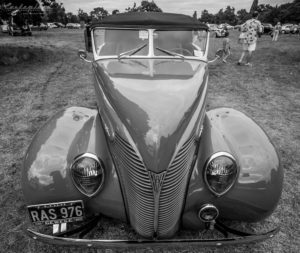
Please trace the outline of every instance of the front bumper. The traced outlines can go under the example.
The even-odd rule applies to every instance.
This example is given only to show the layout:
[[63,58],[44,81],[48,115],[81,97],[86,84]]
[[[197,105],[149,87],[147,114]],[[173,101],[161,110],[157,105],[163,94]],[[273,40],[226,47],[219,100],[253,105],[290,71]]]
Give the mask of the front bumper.
[[[27,228],[26,232],[30,237],[36,240],[49,244],[53,244],[61,246],[78,246],[96,248],[146,248],[144,247],[159,248],[177,247],[182,248],[182,247],[199,246],[210,246],[219,247],[229,245],[244,244],[261,241],[270,238],[274,237],[279,230],[278,228],[272,230],[265,233],[257,234],[256,235],[243,233],[243,236],[240,235],[235,237],[230,238],[210,239],[178,239],[156,240],[116,240],[94,239],[82,239],[53,236],[44,234],[28,229]],[[233,230],[227,232],[232,233]]]

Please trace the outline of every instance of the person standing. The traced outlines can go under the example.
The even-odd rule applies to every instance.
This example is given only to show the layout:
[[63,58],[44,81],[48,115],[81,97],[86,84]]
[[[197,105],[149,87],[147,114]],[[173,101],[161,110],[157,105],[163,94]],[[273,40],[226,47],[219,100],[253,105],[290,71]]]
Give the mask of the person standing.
[[272,41],[277,41],[278,39],[279,33],[281,30],[281,23],[279,22],[275,25],[273,33],[273,37]]
[[223,44],[223,57],[222,61],[225,63],[228,61],[226,60],[229,56],[231,54],[230,49],[230,41],[228,37],[226,37],[225,39],[224,37]]
[[250,63],[253,51],[255,52],[258,35],[259,37],[262,32],[262,27],[261,23],[258,19],[258,13],[256,10],[252,15],[252,19],[247,20],[241,27],[241,32],[244,33],[244,38],[242,43],[243,51],[239,60],[237,64],[239,65],[243,65],[243,60],[246,55],[247,55],[245,65],[250,66],[252,66],[252,63]]

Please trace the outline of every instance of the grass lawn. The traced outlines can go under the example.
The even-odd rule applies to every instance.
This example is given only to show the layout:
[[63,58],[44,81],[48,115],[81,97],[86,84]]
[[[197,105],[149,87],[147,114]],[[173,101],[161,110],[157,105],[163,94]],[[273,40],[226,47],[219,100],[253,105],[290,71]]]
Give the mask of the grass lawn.
[[[0,34],[0,203],[1,208],[0,215],[0,252],[71,252],[70,249],[46,245],[34,241],[25,236],[23,230],[30,225],[21,189],[21,173],[23,156],[33,136],[49,117],[62,108],[75,105],[92,107],[96,105],[92,84],[93,80],[90,65],[78,59],[77,48],[84,48],[83,31],[67,30],[44,31],[34,33],[32,37],[10,37],[4,34]],[[268,36],[262,36],[253,55],[253,67],[235,65],[241,55],[241,47],[237,43],[238,32],[232,31],[230,35],[232,54],[228,59],[228,63],[214,62],[210,66],[208,109],[222,106],[231,107],[246,113],[264,128],[277,148],[284,170],[284,185],[281,200],[273,215],[263,222],[251,224],[240,224],[240,226],[255,231],[263,231],[275,226],[280,226],[281,230],[273,239],[251,245],[208,249],[194,248],[161,249],[157,252],[299,252],[300,218],[300,57],[300,37],[293,35],[282,35],[276,43]],[[127,225],[104,218],[102,226],[110,238],[127,233]],[[210,58],[213,58],[213,54],[222,44],[222,39],[210,38]],[[144,252],[143,248],[132,252]],[[72,252],[82,252],[74,248]],[[83,252],[93,252],[92,250],[83,250]]]

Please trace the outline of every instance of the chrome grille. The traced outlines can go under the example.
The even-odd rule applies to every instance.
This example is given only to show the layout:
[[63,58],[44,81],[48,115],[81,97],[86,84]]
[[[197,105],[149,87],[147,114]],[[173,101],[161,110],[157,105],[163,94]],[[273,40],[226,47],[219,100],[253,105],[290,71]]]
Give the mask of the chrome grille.
[[[129,142],[123,139],[117,132],[113,148],[114,158],[122,181],[121,183],[127,204],[128,213],[131,224],[138,233],[146,237],[150,237],[156,234],[161,237],[171,236],[176,231],[179,224],[181,214],[184,202],[184,198],[188,180],[189,171],[195,150],[195,135],[191,136],[182,146],[168,168],[163,183],[160,194],[158,210],[158,217],[155,217],[155,203],[153,190],[148,171],[145,167],[139,154],[134,149]],[[154,231],[154,220],[158,218],[158,231]]]
[[132,225],[138,233],[146,237],[152,236],[154,232],[153,222],[154,218],[154,204],[152,188],[148,173],[143,163],[131,145],[117,134],[116,135],[114,146],[115,160],[117,164],[117,168],[121,177],[123,188],[126,198],[129,218]]
[[193,136],[187,141],[186,141],[177,154],[168,169],[162,188],[160,195],[159,211],[158,224],[158,236],[171,236],[177,229],[184,202],[185,193],[187,186],[189,171],[193,158],[195,151],[195,136]]

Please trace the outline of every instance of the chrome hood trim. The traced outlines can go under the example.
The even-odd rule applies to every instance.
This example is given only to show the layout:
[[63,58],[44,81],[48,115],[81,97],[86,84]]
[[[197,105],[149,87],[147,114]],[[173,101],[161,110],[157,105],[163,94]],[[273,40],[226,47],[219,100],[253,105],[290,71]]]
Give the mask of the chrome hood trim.
[[155,173],[160,173],[166,170],[169,165],[189,122],[193,116],[201,98],[205,95],[203,91],[206,85],[207,73],[206,63],[198,61],[189,60],[165,59],[129,59],[119,60],[113,59],[99,61],[94,65],[96,76],[107,99],[128,131],[141,155],[144,163],[147,169]]

